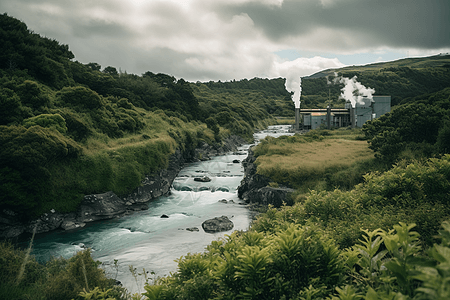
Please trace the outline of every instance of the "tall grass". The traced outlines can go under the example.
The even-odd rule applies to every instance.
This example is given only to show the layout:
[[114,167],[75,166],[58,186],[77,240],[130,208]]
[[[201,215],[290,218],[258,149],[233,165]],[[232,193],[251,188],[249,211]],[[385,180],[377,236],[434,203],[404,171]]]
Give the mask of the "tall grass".
[[355,185],[361,182],[364,174],[371,170],[380,168],[366,141],[359,140],[360,130],[316,130],[304,135],[286,136],[278,138],[265,138],[254,150],[258,173],[269,177],[272,181],[291,186],[305,192],[312,189],[319,190],[331,190],[335,188],[350,189]]
[[26,265],[28,262],[34,239],[36,232],[36,226],[35,226],[33,231],[32,238],[31,238],[29,246],[26,251],[25,256],[24,258],[17,277],[16,285],[19,285],[23,278],[23,277],[25,270]]

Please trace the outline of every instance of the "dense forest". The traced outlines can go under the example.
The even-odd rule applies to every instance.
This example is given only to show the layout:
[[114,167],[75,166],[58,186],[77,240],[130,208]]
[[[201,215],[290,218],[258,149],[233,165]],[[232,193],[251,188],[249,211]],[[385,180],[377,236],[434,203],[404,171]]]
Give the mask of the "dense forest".
[[[293,206],[269,207],[257,217],[248,232],[236,232],[209,245],[204,253],[193,253],[179,259],[177,272],[145,286],[146,292],[141,295],[132,295],[109,279],[86,249],[70,259],[56,258],[43,265],[28,255],[30,250],[19,250],[7,243],[0,243],[0,298],[11,299],[375,299],[448,299],[450,274],[450,83],[449,56],[435,56],[430,58],[408,59],[386,63],[324,71],[302,80],[302,106],[319,107],[343,104],[338,99],[342,86],[330,83],[334,76],[357,77],[361,83],[376,90],[376,94],[391,94],[394,106],[391,112],[364,125],[363,130],[320,130],[301,135],[265,140],[253,150],[260,157],[272,155],[270,146],[290,144],[300,147],[310,142],[333,151],[329,138],[336,135],[338,140],[350,135],[354,140],[365,141],[373,154],[369,164],[360,164],[356,172],[351,165],[334,177],[327,173],[314,179],[319,183],[304,191],[299,181],[291,184],[299,191],[293,194]],[[122,196],[138,185],[145,175],[165,167],[175,149],[190,151],[200,143],[219,144],[231,133],[250,139],[254,130],[276,122],[276,116],[292,117],[292,102],[284,87],[284,79],[255,79],[226,82],[190,83],[169,75],[149,72],[139,75],[123,73],[110,66],[103,68],[95,63],[83,64],[76,61],[68,46],[34,33],[21,21],[4,14],[0,18],[0,194],[0,212],[13,212],[26,221],[52,209],[64,212],[75,210],[84,194],[112,191]],[[279,170],[270,186],[289,185],[290,170]],[[277,151],[286,160],[291,159],[289,151]],[[352,172],[362,178],[350,182]]]

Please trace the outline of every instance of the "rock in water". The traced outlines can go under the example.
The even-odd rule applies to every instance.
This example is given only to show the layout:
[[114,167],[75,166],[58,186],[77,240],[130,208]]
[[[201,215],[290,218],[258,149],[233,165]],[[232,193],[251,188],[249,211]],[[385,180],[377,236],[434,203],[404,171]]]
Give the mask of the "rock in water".
[[193,231],[198,232],[199,232],[199,229],[196,227],[192,227],[190,228],[186,228],[187,231],[195,232]]
[[216,217],[212,219],[207,220],[202,223],[202,227],[204,231],[208,233],[212,233],[226,231],[231,230],[234,226],[233,221],[229,220],[227,216],[222,216],[220,217]]
[[205,176],[201,177],[196,177],[195,176],[194,181],[203,182],[210,182],[211,180],[209,177]]
[[165,214],[163,214],[163,216],[162,214],[160,218],[169,218],[169,216]]

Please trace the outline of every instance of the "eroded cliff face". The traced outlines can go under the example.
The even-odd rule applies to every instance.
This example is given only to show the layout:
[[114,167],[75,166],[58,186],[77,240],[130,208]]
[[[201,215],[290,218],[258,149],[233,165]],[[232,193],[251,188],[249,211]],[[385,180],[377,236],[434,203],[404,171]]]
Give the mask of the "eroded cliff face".
[[62,213],[52,210],[44,214],[37,219],[27,222],[20,221],[20,217],[16,212],[5,209],[0,212],[0,239],[8,239],[17,237],[24,233],[31,233],[34,231],[41,233],[57,230],[71,230],[83,227],[90,222],[120,217],[135,211],[148,209],[146,203],[158,197],[168,193],[175,178],[185,163],[201,160],[208,160],[210,157],[231,151],[236,151],[237,147],[245,143],[245,140],[236,136],[231,136],[225,139],[223,145],[215,145],[201,144],[198,148],[193,151],[187,151],[183,152],[178,150],[170,157],[168,168],[147,176],[138,187],[125,197],[120,197],[110,191],[100,194],[86,195],[80,205],[77,211],[70,213]]
[[290,196],[295,190],[290,188],[284,187],[275,188],[269,186],[270,179],[257,173],[257,167],[255,163],[256,159],[251,149],[249,149],[249,153],[246,159],[242,161],[245,172],[244,178],[238,188],[238,197],[248,203],[262,205],[266,206],[270,204],[276,207],[280,207],[284,204],[292,206],[293,202]]

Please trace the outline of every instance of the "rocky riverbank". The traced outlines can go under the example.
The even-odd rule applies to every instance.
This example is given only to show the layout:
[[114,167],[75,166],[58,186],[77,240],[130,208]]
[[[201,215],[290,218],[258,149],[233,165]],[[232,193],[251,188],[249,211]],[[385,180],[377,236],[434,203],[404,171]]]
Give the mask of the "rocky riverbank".
[[125,197],[120,197],[110,191],[101,194],[89,195],[85,196],[77,211],[70,213],[60,213],[54,210],[49,211],[37,219],[26,223],[19,222],[17,213],[10,210],[6,210],[0,211],[0,239],[6,239],[15,238],[25,233],[31,233],[35,230],[37,234],[57,230],[71,230],[83,227],[90,222],[120,217],[138,210],[144,210],[148,208],[146,203],[157,197],[167,194],[170,190],[173,181],[185,163],[201,160],[208,160],[213,156],[232,151],[236,151],[238,146],[245,144],[245,140],[237,136],[230,136],[220,145],[209,145],[205,143],[201,144],[194,151],[184,152],[177,150],[170,158],[168,168],[160,171],[155,174],[150,174],[140,183],[142,184]]
[[284,204],[292,206],[293,202],[290,196],[295,190],[287,187],[277,187],[279,188],[269,187],[270,179],[257,173],[257,167],[255,163],[256,159],[252,150],[249,148],[249,153],[246,159],[243,160],[244,172],[244,178],[238,188],[238,197],[248,203],[253,204],[266,206],[270,204],[276,207],[280,207]]

